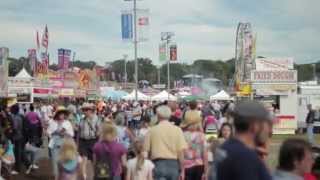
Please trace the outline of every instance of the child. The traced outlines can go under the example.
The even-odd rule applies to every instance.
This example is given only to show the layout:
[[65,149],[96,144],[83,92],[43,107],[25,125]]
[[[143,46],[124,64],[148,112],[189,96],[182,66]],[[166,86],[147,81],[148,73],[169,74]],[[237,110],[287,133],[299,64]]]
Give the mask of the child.
[[136,141],[134,144],[134,151],[136,156],[135,158],[128,161],[127,166],[128,170],[126,180],[152,180],[153,175],[152,172],[154,168],[154,164],[149,160],[145,159],[144,151],[143,147],[143,143],[140,141]]
[[117,134],[117,130],[112,123],[106,122],[102,124],[100,141],[95,144],[93,150],[93,159],[95,180],[120,180],[122,175],[123,171],[122,165],[124,165],[126,161],[126,155],[127,151],[125,147],[120,143],[116,141]]
[[61,149],[59,153],[58,166],[58,174],[57,179],[60,180],[72,180],[85,179],[85,164],[78,153],[76,144],[72,138],[66,138],[63,143]]

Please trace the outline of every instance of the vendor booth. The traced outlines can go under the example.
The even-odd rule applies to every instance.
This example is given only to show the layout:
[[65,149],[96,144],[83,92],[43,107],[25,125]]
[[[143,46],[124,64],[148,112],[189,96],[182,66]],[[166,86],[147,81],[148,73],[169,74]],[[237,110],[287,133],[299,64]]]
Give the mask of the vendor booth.
[[210,97],[211,102],[212,101],[217,100],[225,101],[232,100],[232,99],[228,93],[227,93],[223,90],[221,90],[221,91],[214,95]]
[[33,103],[33,88],[34,78],[23,68],[16,76],[8,78],[8,97],[12,97],[16,98],[18,103]]
[[[297,87],[297,70],[292,70],[293,66],[293,61],[286,61],[282,59],[271,60],[265,59],[262,60],[258,59],[256,61],[256,69],[251,72],[251,81],[252,89],[255,94],[255,98],[259,100],[264,103],[270,110],[271,114],[273,114],[275,118],[274,121],[273,132],[276,134],[294,134],[297,129],[297,112],[298,108]],[[266,66],[270,64],[274,65],[277,64],[280,66]]]
[[165,100],[169,101],[168,100],[172,101],[176,101],[177,99],[177,97],[173,96],[175,95],[170,94],[166,91],[164,91],[160,92],[160,93],[156,95],[151,98],[152,101],[167,101]]
[[[151,98],[148,96],[138,91],[137,94],[137,98],[140,102],[140,100],[145,101],[149,101]],[[134,89],[131,93],[123,97],[122,98],[122,99],[127,100],[136,100],[136,92]]]

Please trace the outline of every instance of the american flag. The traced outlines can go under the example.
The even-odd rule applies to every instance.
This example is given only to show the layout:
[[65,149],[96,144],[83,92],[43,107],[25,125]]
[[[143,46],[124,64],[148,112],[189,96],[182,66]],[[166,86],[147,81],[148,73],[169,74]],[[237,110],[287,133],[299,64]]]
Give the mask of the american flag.
[[138,20],[138,25],[141,26],[145,26],[149,25],[149,18],[147,17],[140,17]]
[[46,25],[43,36],[42,37],[42,46],[46,48],[47,49],[48,49],[49,39],[49,35],[47,25]]

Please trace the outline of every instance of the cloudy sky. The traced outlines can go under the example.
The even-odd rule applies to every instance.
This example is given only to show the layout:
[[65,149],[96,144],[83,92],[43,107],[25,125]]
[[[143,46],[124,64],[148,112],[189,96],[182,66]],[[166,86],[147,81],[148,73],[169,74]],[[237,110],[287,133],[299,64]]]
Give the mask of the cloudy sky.
[[[175,31],[175,40],[178,45],[178,54],[179,61],[190,63],[194,60],[199,58],[210,59],[228,59],[234,57],[235,39],[235,33],[238,22],[251,22],[254,30],[257,34],[257,54],[269,57],[294,57],[297,63],[305,63],[320,60],[320,21],[319,0],[138,0],[138,8],[150,8],[150,20],[149,41],[139,44],[139,57],[151,57],[156,65],[158,62],[158,47],[161,31]],[[57,62],[57,48],[63,48],[71,49],[77,53],[77,59],[88,60],[94,60],[100,64],[122,58],[123,54],[128,54],[131,60],[133,56],[133,44],[121,41],[120,20],[121,11],[130,9],[133,3],[120,0],[0,0],[0,7],[0,46],[10,47],[10,55],[14,57],[26,56],[28,48],[35,48],[35,33],[37,29],[42,34],[45,25],[48,25],[50,35],[49,50],[52,61]]]

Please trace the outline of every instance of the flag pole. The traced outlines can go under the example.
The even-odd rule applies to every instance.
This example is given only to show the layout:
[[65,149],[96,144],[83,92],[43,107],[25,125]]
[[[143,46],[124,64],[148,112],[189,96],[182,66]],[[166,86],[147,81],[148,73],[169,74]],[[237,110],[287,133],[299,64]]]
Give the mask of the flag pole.
[[138,54],[137,49],[137,23],[136,25],[137,19],[137,7],[136,0],[133,0],[133,4],[134,18],[134,50],[135,66],[135,99],[137,102],[138,98],[138,65],[137,52]]

